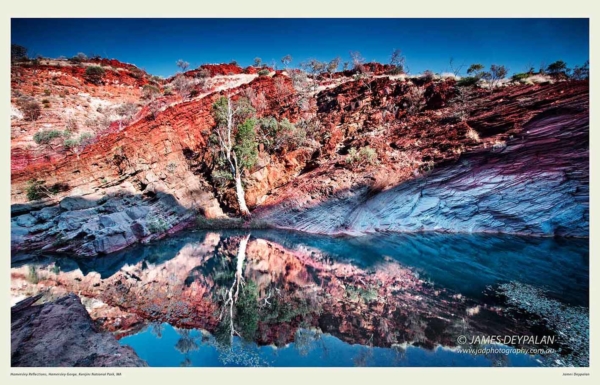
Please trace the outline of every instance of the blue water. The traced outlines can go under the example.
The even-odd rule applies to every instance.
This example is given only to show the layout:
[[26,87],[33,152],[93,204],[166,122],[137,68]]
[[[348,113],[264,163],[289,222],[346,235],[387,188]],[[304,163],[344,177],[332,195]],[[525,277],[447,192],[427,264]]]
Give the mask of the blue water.
[[[520,367],[540,366],[537,357],[520,354],[497,355],[491,356],[462,354],[438,346],[434,351],[412,346],[397,349],[372,347],[348,344],[326,333],[302,346],[292,343],[282,348],[271,346],[258,346],[246,343],[236,336],[232,349],[224,353],[219,349],[205,332],[203,342],[203,333],[198,330],[188,330],[183,338],[193,340],[193,348],[188,352],[182,352],[175,347],[182,336],[174,327],[166,323],[161,325],[161,336],[159,337],[148,327],[134,335],[122,338],[119,343],[133,347],[140,357],[152,367],[174,367],[183,366],[208,367],[229,366],[234,367],[249,366],[298,367],[352,367],[359,366],[382,367],[488,367],[500,362],[505,366]],[[237,357],[233,360],[229,358],[232,354]],[[312,331],[302,331],[310,335]]]
[[[165,301],[163,288],[194,288],[203,294],[201,303],[212,303],[217,311],[225,309],[223,293],[233,284],[237,251],[245,231],[222,231],[189,231],[149,244],[136,246],[117,253],[92,259],[41,257],[34,261],[16,258],[13,268],[32,263],[42,269],[57,265],[61,273],[80,272],[84,275],[99,274],[101,279],[95,286],[112,293],[114,281],[136,279],[148,294],[133,293],[130,298],[102,298],[104,302],[124,302],[139,315],[150,314],[146,327],[120,340],[121,344],[132,346],[138,355],[152,366],[311,366],[343,367],[350,366],[536,366],[549,363],[544,358],[518,354],[484,356],[459,353],[451,349],[461,331],[457,327],[469,327],[469,334],[529,333],[546,335],[548,331],[529,325],[528,320],[513,318],[488,310],[466,317],[467,309],[498,305],[492,294],[499,284],[511,282],[532,286],[567,306],[589,306],[589,240],[511,236],[426,233],[422,234],[378,234],[355,238],[319,236],[284,231],[252,230],[250,240],[255,249],[244,266],[246,285],[256,279],[257,297],[235,311],[238,332],[249,325],[257,334],[244,340],[237,332],[230,347],[216,342],[216,314],[196,313],[188,297]],[[382,279],[389,283],[396,273],[398,288],[387,292],[387,299],[367,290]],[[288,255],[289,268],[279,263],[271,247],[282,248],[315,261],[314,265]],[[318,310],[305,300],[313,292],[329,307]],[[185,313],[187,323],[202,329],[174,328],[183,318],[164,308]],[[150,312],[140,297],[157,298],[159,306]],[[349,275],[329,273],[349,266],[355,270]],[[279,308],[272,307],[275,293],[281,293]],[[252,323],[253,314],[258,314],[258,327]],[[61,279],[77,279],[64,273]],[[293,303],[292,308],[283,309],[287,303]],[[395,342],[385,339],[391,333]]]
[[[389,257],[414,270],[434,283],[478,300],[487,286],[513,281],[535,286],[545,291],[551,296],[568,304],[584,306],[589,306],[589,239],[568,239],[518,236],[510,235],[424,233],[410,234],[379,234],[353,238],[321,236],[296,232],[265,230],[252,230],[252,236],[274,242],[290,249],[314,248],[338,261],[350,261],[355,265],[368,270]],[[62,270],[81,269],[84,273],[97,272],[104,278],[110,277],[127,264],[132,264],[142,260],[154,263],[166,261],[175,257],[182,247],[202,239],[207,232],[203,231],[185,232],[149,245],[138,246],[100,258],[77,260],[63,259],[58,262]],[[220,231],[223,236],[234,236],[244,233],[236,230]]]

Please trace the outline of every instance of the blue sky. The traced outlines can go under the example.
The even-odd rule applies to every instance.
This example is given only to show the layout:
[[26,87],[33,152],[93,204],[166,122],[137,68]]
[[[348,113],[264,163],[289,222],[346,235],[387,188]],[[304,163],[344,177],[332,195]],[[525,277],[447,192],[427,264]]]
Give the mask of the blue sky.
[[403,51],[411,73],[419,73],[427,69],[437,72],[449,71],[449,60],[452,56],[456,64],[463,63],[467,66],[474,63],[507,65],[511,72],[524,72],[530,63],[537,69],[541,63],[548,64],[556,60],[564,60],[571,67],[582,64],[589,58],[589,19],[584,19],[11,19],[11,42],[28,47],[29,52],[47,57],[72,56],[79,52],[92,53],[134,64],[154,75],[169,76],[178,71],[175,63],[179,58],[188,61],[195,67],[201,64],[236,61],[243,66],[250,65],[257,56],[269,63],[290,53],[294,59],[292,66],[310,58],[329,60],[337,56],[342,57],[342,61],[349,61],[349,51],[359,51],[368,60],[388,62],[391,51],[396,47]]

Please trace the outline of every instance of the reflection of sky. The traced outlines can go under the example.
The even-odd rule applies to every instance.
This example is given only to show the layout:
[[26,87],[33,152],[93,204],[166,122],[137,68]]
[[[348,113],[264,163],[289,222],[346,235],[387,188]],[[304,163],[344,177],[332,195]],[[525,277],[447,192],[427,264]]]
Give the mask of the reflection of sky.
[[[260,362],[262,366],[289,367],[348,367],[360,365],[371,366],[405,366],[409,367],[428,366],[463,366],[472,367],[492,365],[492,361],[482,355],[468,355],[439,347],[432,351],[410,346],[403,352],[387,348],[370,348],[359,345],[349,345],[330,335],[324,334],[317,340],[310,342],[309,346],[299,349],[293,342],[282,348],[277,348],[244,343],[237,336],[234,341],[234,350],[248,359],[241,359],[242,362]],[[145,360],[152,367],[177,367],[189,357],[192,366],[224,366],[219,357],[219,351],[210,343],[202,343],[201,333],[195,330],[190,332],[190,337],[194,338],[200,348],[185,355],[178,351],[175,347],[181,336],[171,325],[163,324],[162,335],[160,339],[147,328],[135,335],[125,337],[120,340],[121,345],[130,345],[141,358]],[[521,354],[509,354],[507,364],[511,366],[537,366],[540,364],[532,357]],[[229,366],[246,366],[238,362]]]

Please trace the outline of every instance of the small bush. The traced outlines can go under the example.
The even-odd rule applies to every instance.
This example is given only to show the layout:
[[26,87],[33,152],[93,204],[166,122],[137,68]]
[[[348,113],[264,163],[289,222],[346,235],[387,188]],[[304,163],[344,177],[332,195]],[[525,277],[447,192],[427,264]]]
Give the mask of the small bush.
[[60,272],[60,266],[55,263],[50,270],[53,274],[58,275]]
[[45,89],[44,91],[44,95],[46,96],[50,96],[51,95],[51,91],[49,89]]
[[63,144],[65,148],[70,149],[77,147],[80,143],[78,139],[76,138],[70,138],[64,140]]
[[38,119],[40,117],[41,113],[41,108],[39,104],[35,101],[31,100],[33,101],[28,101],[23,103],[21,106],[25,119],[29,121],[34,121]]
[[33,139],[36,144],[41,145],[49,144],[54,139],[62,136],[62,132],[57,130],[45,130],[41,131],[38,131],[38,132],[34,134]]
[[171,88],[168,87],[164,89],[163,95],[165,96],[169,96],[173,95],[173,92]]
[[158,87],[151,85],[148,84],[143,86],[142,90],[143,98],[150,99],[160,94],[160,91]]
[[231,172],[224,170],[216,169],[211,172],[211,177],[214,183],[219,187],[225,187],[233,178]]
[[479,79],[478,77],[463,77],[457,82],[457,86],[462,87],[467,87],[476,85],[478,83]]
[[525,79],[529,77],[531,75],[528,73],[518,73],[513,75],[512,78],[513,81],[520,81]]
[[98,66],[91,66],[86,68],[85,74],[85,78],[90,82],[97,85],[102,83],[102,80],[105,73],[105,71],[102,67]]
[[55,186],[55,188],[49,189],[45,186],[45,182],[33,179],[28,182],[26,189],[26,194],[29,201],[33,201],[41,199],[47,197],[52,193],[58,192],[58,186]]
[[149,231],[154,234],[155,233],[161,233],[167,231],[169,228],[168,224],[161,218],[159,218],[151,217],[150,219],[146,221],[146,224]]
[[356,148],[351,148],[349,151],[347,156],[345,160],[347,164],[356,165],[358,166],[374,164],[377,159],[377,155],[376,150],[368,146],[366,146],[357,151]]
[[176,171],[177,167],[177,163],[173,162],[170,162],[167,166],[166,168],[168,172],[173,173]]
[[39,278],[37,270],[35,266],[29,265],[28,269],[29,269],[28,275],[27,278],[28,281],[33,284],[37,284],[39,282]]
[[265,76],[269,75],[270,71],[266,69],[262,69],[257,72],[259,76]]

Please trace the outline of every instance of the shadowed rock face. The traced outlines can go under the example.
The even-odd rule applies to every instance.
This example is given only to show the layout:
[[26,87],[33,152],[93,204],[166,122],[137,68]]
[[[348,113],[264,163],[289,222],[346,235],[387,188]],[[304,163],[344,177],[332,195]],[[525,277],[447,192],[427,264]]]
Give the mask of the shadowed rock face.
[[55,301],[37,306],[33,306],[11,313],[11,366],[16,367],[138,367],[147,366],[146,362],[141,360],[131,348],[119,345],[118,341],[109,333],[101,333],[96,330],[90,317],[78,297],[74,294],[70,294]]
[[[482,139],[503,131],[512,133],[502,141],[490,142],[488,146],[475,147],[454,160],[444,159],[430,171],[417,175],[398,177],[390,163],[380,165],[379,173],[364,173],[363,181],[339,169],[315,170],[302,175],[291,185],[278,190],[256,212],[257,216],[278,227],[325,234],[345,233],[354,234],[378,231],[410,231],[494,232],[589,237],[589,116],[587,90],[575,87],[567,94],[556,89],[560,96],[553,106],[544,100],[549,95],[538,90],[522,91],[510,96],[509,91],[492,99],[505,104],[496,110],[492,101],[480,105],[466,125],[477,127]],[[378,190],[367,177],[377,180],[382,173],[382,179],[399,179],[399,183]],[[407,136],[395,143],[396,147],[407,149],[413,132],[406,132]],[[548,107],[525,112],[524,106],[541,106]],[[439,138],[439,149],[445,139]]]
[[508,141],[506,145],[491,151],[478,151],[462,157],[459,162],[435,170],[428,175],[414,179],[371,197],[367,188],[346,191],[335,198],[322,204],[300,210],[295,206],[280,205],[266,210],[262,217],[278,226],[316,233],[355,233],[379,231],[424,231],[433,230],[467,232],[498,232],[536,235],[589,236],[589,118],[586,110],[578,112],[565,112],[557,116],[542,117],[525,126],[522,134]]

